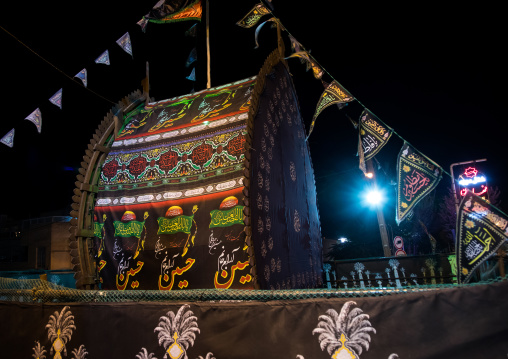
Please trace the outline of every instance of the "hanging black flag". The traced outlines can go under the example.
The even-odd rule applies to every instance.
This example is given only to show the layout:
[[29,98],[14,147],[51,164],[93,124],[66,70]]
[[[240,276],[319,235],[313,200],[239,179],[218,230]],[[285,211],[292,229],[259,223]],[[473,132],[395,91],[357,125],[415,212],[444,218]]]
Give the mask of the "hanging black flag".
[[456,249],[457,263],[457,273],[458,283],[467,283],[470,279],[475,269],[481,264],[491,255],[496,252],[508,237],[508,219],[505,215],[481,198],[469,190],[462,200],[458,211],[456,227],[457,235]]
[[442,176],[442,172],[441,168],[431,162],[424,156],[414,149],[409,144],[404,143],[399,153],[397,167],[398,180],[397,185],[397,196],[396,219],[397,225],[408,216],[416,205],[420,201],[437,186]]
[[360,158],[360,163],[359,168],[366,174],[366,170],[365,161],[366,161],[374,157],[388,141],[392,134],[392,130],[381,124],[379,120],[368,110],[365,108],[360,117],[359,126],[359,135],[358,154]]
[[313,130],[315,123],[316,119],[321,112],[327,107],[333,104],[337,104],[349,102],[355,98],[336,81],[334,80],[327,86],[322,94],[318,103],[316,107],[315,113],[313,117],[309,131],[309,137]]
[[260,4],[255,5],[241,20],[237,22],[237,25],[245,28],[249,28],[255,25],[261,18],[262,17],[270,12],[262,3],[258,3]]

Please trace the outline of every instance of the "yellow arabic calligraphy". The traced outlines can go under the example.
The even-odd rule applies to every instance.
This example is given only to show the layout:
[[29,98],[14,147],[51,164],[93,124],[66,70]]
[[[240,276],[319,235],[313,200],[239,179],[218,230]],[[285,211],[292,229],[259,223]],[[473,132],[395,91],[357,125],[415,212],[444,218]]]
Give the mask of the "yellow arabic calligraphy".
[[159,223],[159,231],[162,233],[168,233],[182,232],[189,233],[190,228],[192,223],[190,218],[183,216],[178,217],[172,220],[168,220],[167,218],[162,219]]
[[227,211],[227,214],[225,214],[221,211],[217,211],[211,220],[211,225],[209,226],[226,226],[226,225],[235,223],[239,221],[243,220],[243,211],[241,206],[234,208],[230,211]]
[[[478,241],[485,245],[482,251],[470,262],[469,263],[470,266],[484,255],[484,253],[488,252],[492,243],[492,242],[496,242],[492,236],[486,228],[482,228],[485,233],[481,233],[479,237],[478,233],[480,229],[479,227],[474,236]],[[480,237],[480,236],[484,238],[480,238]]]
[[130,222],[128,223],[118,223],[118,224],[115,229],[115,235],[128,237],[129,236],[138,236],[141,232],[143,223],[135,222]]
[[412,153],[407,156],[408,158],[409,159],[415,163],[424,166],[433,171],[434,169],[434,165],[427,161],[416,153]]
[[368,119],[364,121],[365,125],[366,125],[376,132],[382,136],[384,136],[386,129],[375,121],[371,119]]

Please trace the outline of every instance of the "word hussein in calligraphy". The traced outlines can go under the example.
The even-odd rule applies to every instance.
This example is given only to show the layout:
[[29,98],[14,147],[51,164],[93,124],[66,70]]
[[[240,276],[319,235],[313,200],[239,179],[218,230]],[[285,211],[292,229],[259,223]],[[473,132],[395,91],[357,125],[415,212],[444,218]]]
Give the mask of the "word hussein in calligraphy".
[[407,201],[412,201],[412,200],[421,188],[429,184],[431,180],[425,176],[417,171],[413,170],[412,174],[404,178],[404,184],[403,193]]

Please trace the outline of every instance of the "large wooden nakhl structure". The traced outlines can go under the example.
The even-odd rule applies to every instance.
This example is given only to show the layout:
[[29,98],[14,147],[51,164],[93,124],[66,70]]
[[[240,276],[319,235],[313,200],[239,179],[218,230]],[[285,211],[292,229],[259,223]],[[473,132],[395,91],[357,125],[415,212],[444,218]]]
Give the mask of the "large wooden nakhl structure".
[[73,207],[70,246],[77,288],[181,290],[210,288],[281,289],[312,288],[321,285],[322,247],[313,170],[295,90],[284,57],[284,46],[279,33],[279,47],[268,57],[257,76],[233,83],[162,101],[148,103],[148,93],[138,91],[128,96],[108,113],[88,146],[76,185]]

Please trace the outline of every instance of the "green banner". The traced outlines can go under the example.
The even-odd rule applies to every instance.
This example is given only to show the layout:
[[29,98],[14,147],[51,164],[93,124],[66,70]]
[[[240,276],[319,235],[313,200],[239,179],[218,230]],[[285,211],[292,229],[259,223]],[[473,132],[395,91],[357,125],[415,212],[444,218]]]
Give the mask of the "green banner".
[[157,234],[172,234],[182,232],[188,234],[190,234],[191,229],[194,215],[190,216],[181,215],[173,218],[159,217],[157,221],[159,226]]
[[227,210],[214,210],[210,212],[211,217],[211,221],[209,227],[209,228],[222,227],[226,227],[231,226],[235,224],[244,224],[243,219],[243,210],[244,206],[239,205]]
[[102,239],[102,230],[104,226],[104,223],[100,223],[94,222],[94,236],[98,238]]
[[135,237],[140,238],[145,222],[131,221],[127,223],[124,223],[120,221],[114,221],[115,234],[113,235],[116,237]]

